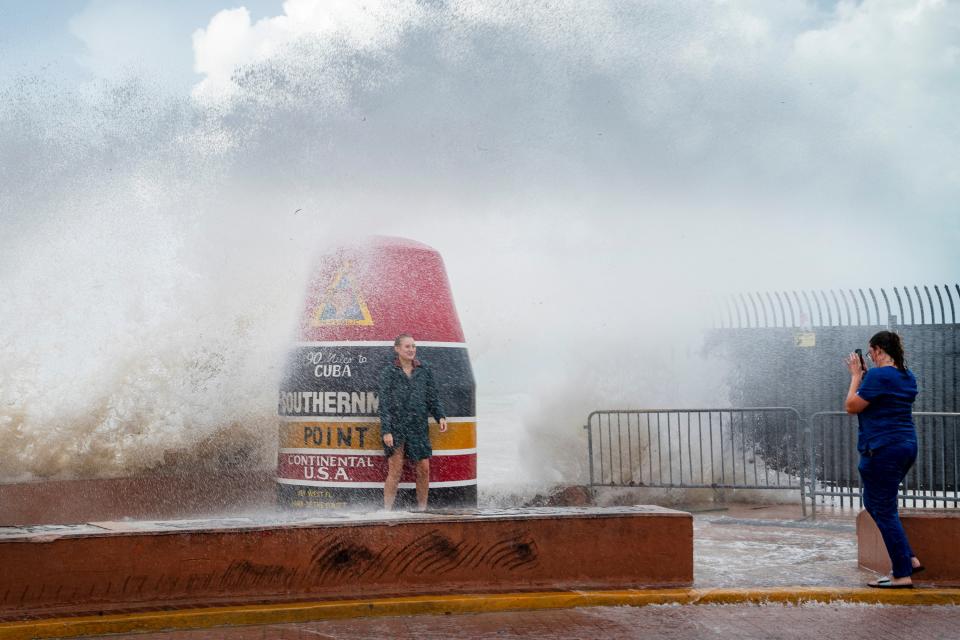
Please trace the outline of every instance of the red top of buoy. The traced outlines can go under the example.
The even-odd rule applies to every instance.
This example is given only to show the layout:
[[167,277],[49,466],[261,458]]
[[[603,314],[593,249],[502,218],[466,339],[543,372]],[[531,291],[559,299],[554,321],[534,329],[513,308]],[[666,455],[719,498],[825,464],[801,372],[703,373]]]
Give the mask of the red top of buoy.
[[300,337],[301,341],[392,341],[399,333],[411,333],[418,342],[465,342],[454,304],[443,261],[438,252],[429,246],[406,238],[374,237],[363,243],[341,248],[321,258],[311,280],[301,324]]

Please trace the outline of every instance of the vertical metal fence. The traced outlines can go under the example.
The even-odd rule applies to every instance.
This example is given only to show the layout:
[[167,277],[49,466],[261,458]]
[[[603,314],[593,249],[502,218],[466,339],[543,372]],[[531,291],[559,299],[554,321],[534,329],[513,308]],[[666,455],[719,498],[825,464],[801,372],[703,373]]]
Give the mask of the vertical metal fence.
[[[796,409],[785,407],[760,408],[599,410],[591,413],[584,428],[587,432],[590,481],[591,486],[627,486],[656,488],[769,489],[798,489],[805,514],[808,497],[816,514],[817,505],[861,506],[862,492],[858,470],[857,418],[842,412],[818,412],[805,422]],[[918,441],[918,459],[903,483],[900,504],[911,507],[960,507],[960,412],[914,412]]]
[[806,450],[803,423],[797,411],[788,407],[730,409],[663,409],[595,411],[588,416],[587,424],[590,478],[591,485],[674,488],[799,489],[805,510],[805,493]]
[[[917,428],[918,458],[902,485],[900,500],[902,506],[919,507],[960,507],[960,448],[960,413],[934,412],[915,412],[913,416]],[[859,454],[856,447],[858,426],[856,418],[843,412],[819,412],[810,417],[810,486],[808,491],[815,513],[818,501],[822,504],[826,499],[839,500],[840,506],[862,505],[862,489],[858,472]]]
[[729,362],[730,402],[737,406],[792,406],[804,417],[841,407],[849,379],[841,359],[858,347],[864,349],[871,334],[887,329],[898,332],[904,340],[907,364],[916,376],[921,391],[913,408],[918,412],[960,412],[960,340],[960,284],[876,288],[742,293],[726,298],[726,312],[721,314],[706,344],[709,351]]

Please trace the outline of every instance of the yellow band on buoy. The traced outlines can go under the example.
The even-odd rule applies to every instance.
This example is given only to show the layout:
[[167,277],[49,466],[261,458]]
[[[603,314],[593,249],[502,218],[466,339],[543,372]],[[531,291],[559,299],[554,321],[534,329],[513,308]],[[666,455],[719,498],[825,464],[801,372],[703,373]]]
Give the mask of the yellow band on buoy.
[[[331,421],[320,418],[314,421],[282,422],[279,426],[279,445],[281,449],[301,449],[305,448],[367,450],[379,450],[383,448],[379,421]],[[476,418],[448,418],[448,431],[439,432],[439,425],[431,421],[429,427],[431,444],[434,451],[476,449]]]

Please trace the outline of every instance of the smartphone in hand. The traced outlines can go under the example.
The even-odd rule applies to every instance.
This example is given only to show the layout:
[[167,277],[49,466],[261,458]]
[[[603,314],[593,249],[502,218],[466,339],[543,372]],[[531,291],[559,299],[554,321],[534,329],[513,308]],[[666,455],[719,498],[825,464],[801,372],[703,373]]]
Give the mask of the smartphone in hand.
[[865,373],[867,370],[861,349],[855,349],[855,353],[857,356],[859,360],[861,368]]

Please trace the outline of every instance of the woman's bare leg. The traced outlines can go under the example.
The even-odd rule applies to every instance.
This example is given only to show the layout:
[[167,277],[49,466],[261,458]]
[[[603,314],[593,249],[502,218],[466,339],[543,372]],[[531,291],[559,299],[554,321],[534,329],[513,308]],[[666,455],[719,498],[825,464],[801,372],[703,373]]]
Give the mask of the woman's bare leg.
[[430,462],[429,458],[425,458],[416,462],[416,494],[419,511],[425,511],[427,507],[429,486],[429,470]]
[[388,511],[392,510],[394,503],[403,467],[404,453],[404,445],[401,444],[388,459],[388,473],[385,481],[384,494],[384,509]]

